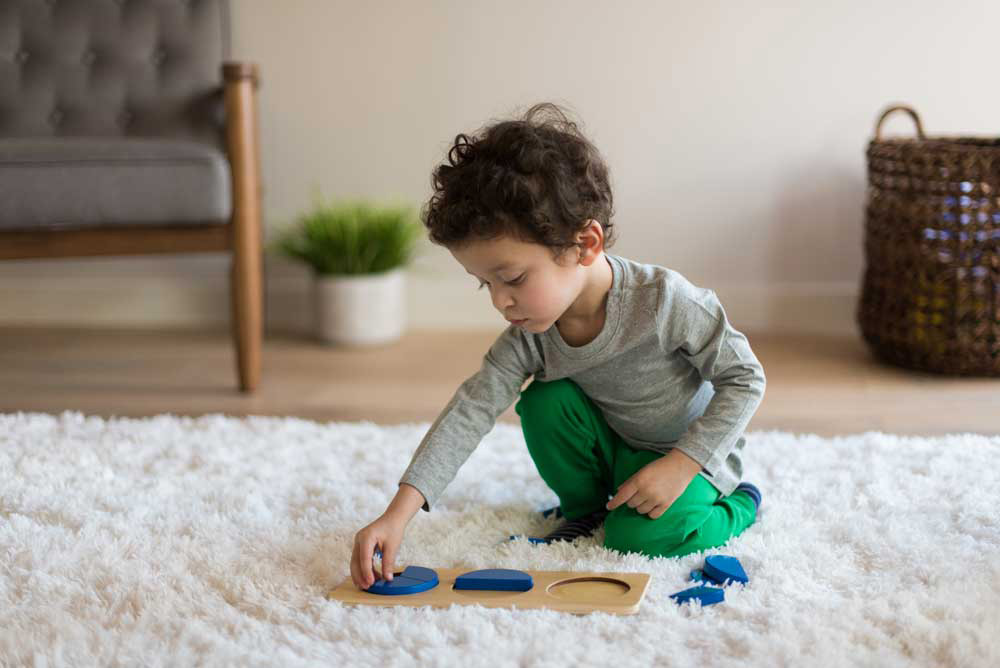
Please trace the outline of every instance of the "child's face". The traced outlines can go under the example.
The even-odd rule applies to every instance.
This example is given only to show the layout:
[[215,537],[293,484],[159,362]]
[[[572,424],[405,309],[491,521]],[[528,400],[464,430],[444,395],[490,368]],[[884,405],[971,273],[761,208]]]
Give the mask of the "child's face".
[[468,272],[487,285],[480,286],[489,289],[494,307],[509,321],[530,332],[541,333],[550,328],[575,301],[583,289],[586,277],[583,266],[578,263],[579,249],[573,247],[556,261],[548,248],[540,244],[525,242],[506,237],[491,240],[471,242],[459,249],[450,249],[451,253]]

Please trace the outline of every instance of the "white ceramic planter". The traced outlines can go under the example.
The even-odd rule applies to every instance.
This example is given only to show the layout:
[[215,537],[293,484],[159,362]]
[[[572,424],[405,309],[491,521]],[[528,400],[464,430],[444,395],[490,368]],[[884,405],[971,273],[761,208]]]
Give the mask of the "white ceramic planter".
[[406,322],[405,284],[405,269],[401,267],[391,271],[379,274],[343,276],[326,276],[314,275],[314,301],[316,320],[316,332],[319,339],[327,343],[345,345],[372,345],[390,342],[402,337]]

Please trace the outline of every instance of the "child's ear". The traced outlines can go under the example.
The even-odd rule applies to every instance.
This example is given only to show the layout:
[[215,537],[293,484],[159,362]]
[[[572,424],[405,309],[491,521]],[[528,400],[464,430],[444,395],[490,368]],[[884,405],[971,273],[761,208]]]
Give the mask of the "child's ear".
[[585,266],[592,264],[599,256],[603,249],[604,239],[603,228],[598,221],[592,219],[588,221],[588,226],[577,235],[577,240],[581,244],[579,262]]

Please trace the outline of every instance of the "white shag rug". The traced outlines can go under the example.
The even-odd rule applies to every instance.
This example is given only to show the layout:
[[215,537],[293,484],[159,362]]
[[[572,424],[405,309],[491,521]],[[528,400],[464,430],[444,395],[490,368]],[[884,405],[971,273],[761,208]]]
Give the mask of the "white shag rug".
[[[293,418],[205,416],[102,419],[68,411],[58,416],[36,413],[0,414],[0,665],[459,666],[880,666],[1000,666],[1000,436],[899,437],[875,432],[833,439],[779,432],[748,432],[745,478],[761,488],[764,502],[756,523],[723,547],[679,558],[650,559],[604,549],[602,534],[550,546],[499,542],[513,533],[542,534],[560,523],[537,513],[557,501],[533,468],[518,427],[501,423],[485,438],[431,514],[419,510],[407,531],[396,566],[633,571],[653,574],[638,615],[624,616],[455,605],[448,609],[344,605],[325,596],[347,576],[354,534],[383,511],[397,489],[397,481],[429,424],[320,423]],[[715,553],[739,557],[750,583],[728,587],[723,604],[678,606],[667,596],[692,585],[687,574]]]

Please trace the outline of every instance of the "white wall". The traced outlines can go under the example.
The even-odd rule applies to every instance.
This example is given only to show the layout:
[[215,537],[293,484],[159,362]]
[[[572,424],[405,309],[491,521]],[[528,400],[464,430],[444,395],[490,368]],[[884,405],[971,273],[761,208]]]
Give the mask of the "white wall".
[[[316,187],[328,196],[362,196],[422,203],[430,193],[430,170],[443,158],[454,136],[547,99],[565,105],[576,117],[610,162],[620,240],[611,252],[673,268],[718,293],[736,326],[748,330],[774,329],[855,331],[853,312],[863,265],[864,151],[878,113],[890,102],[908,101],[920,111],[928,134],[995,134],[1000,128],[997,87],[992,85],[1000,4],[984,2],[802,2],[796,3],[565,1],[333,2],[326,0],[234,0],[234,57],[259,63],[263,75],[259,96],[266,225],[271,231],[310,204]],[[0,262],[0,322],[45,322],[208,325],[228,320],[227,263],[223,256]],[[408,319],[413,327],[503,327],[503,320],[447,251],[428,245],[414,267]],[[308,329],[308,273],[302,268],[271,257],[267,260],[269,329]],[[912,131],[903,115],[885,126],[891,133]]]

